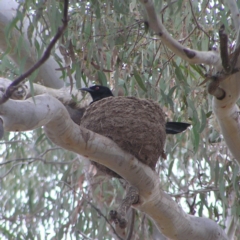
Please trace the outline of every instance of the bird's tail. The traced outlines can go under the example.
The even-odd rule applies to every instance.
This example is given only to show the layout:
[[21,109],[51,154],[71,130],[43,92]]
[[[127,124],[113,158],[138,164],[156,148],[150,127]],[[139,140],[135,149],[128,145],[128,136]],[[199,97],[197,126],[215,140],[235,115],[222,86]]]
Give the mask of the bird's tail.
[[169,134],[177,134],[182,132],[186,130],[191,124],[187,123],[179,122],[167,122],[166,125],[166,133]]

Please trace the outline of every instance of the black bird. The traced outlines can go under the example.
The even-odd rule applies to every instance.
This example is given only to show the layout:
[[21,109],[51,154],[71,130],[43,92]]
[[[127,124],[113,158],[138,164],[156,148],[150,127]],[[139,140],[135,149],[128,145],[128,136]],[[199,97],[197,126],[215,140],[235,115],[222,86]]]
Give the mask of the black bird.
[[89,92],[93,100],[91,103],[95,102],[104,98],[114,96],[111,90],[107,87],[99,85],[95,85],[88,88],[81,88],[80,90]]
[[[81,88],[80,90],[89,92],[93,100],[90,104],[92,104],[92,103],[102,99],[108,97],[114,96],[111,90],[107,87],[99,85],[95,85],[88,88]],[[191,124],[186,123],[182,122],[167,122],[166,125],[166,133],[169,134],[177,134],[182,132],[186,130]]]

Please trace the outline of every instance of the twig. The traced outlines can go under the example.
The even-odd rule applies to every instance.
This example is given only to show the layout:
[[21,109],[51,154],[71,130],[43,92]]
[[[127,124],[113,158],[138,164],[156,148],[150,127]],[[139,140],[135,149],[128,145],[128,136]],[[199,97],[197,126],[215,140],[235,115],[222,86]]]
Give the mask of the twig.
[[2,139],[4,135],[4,132],[3,121],[4,120],[0,119],[0,139]]
[[214,75],[211,76],[207,76],[205,80],[199,85],[201,85],[210,81],[208,85],[208,93],[214,96],[219,100],[225,99],[226,93],[223,89],[219,87],[220,83],[228,78],[233,74],[239,72],[239,68],[235,68],[240,52],[240,46],[237,47],[232,55],[230,60],[228,49],[228,36],[225,31],[225,27],[226,26],[222,25],[219,30],[220,48],[220,54],[222,62],[223,71],[219,72]]
[[77,230],[77,233],[84,237],[84,239],[90,240],[94,240],[91,238],[90,238],[82,232],[79,230]]
[[183,44],[194,32],[197,28],[198,27],[194,27],[192,31],[187,35],[189,36],[184,37],[186,38],[180,39],[178,41],[179,43]]
[[129,186],[128,184],[127,189],[128,187],[126,197],[123,199],[122,199],[117,211],[113,210],[110,211],[109,216],[112,221],[115,222],[116,225],[119,224],[119,227],[122,229],[126,228],[127,224],[126,214],[129,209],[132,205],[132,204],[136,204],[139,200],[139,193],[138,189],[133,186]]
[[230,65],[228,50],[228,36],[225,31],[225,26],[223,25],[222,24],[219,30],[220,46],[220,52],[222,63],[223,69],[224,69],[226,73],[230,73],[232,69],[232,67]]
[[[38,157],[34,157],[30,158],[21,158],[7,161],[0,163],[0,166],[6,165],[13,162],[22,161],[21,164],[30,164],[37,161],[40,161],[45,164],[62,165],[73,164],[73,161],[64,161],[60,162],[56,161],[48,161],[42,158]],[[13,168],[15,166],[14,164]]]
[[168,192],[169,196],[177,198],[186,197],[193,197],[197,194],[206,193],[213,192],[211,191],[215,192],[219,192],[219,189],[213,186],[208,186],[208,187],[201,189],[193,190],[189,190],[182,192],[181,192],[174,194],[169,193]]
[[57,32],[53,39],[51,41],[44,53],[42,57],[40,58],[36,64],[35,64],[28,70],[12,82],[8,87],[0,100],[0,104],[2,104],[6,102],[11,96],[12,94],[20,83],[23,81],[42,65],[49,57],[51,53],[51,51],[56,43],[62,35],[66,28],[68,23],[68,0],[64,0],[64,9],[63,20],[62,18],[63,25],[60,27],[59,27]]
[[192,4],[191,0],[189,2],[192,14],[193,17],[198,29],[199,29],[205,33],[209,39],[210,41],[210,36],[209,35],[199,24],[196,18],[194,13]]
[[[86,199],[84,199],[91,207],[95,209],[100,216],[102,216],[109,225],[111,228],[113,232],[118,238],[120,240],[125,240],[121,238],[116,231],[113,226],[108,219],[101,211],[100,209],[96,207],[96,206]],[[67,182],[63,181],[59,181],[61,182],[68,187],[77,194],[79,194],[75,191],[76,190],[71,187],[73,186],[70,186]]]
[[177,2],[177,0],[173,0],[175,1],[172,1],[165,6],[161,9],[160,13],[163,14],[165,10],[173,4]]
[[62,149],[61,147],[52,147],[54,148],[50,148],[46,150],[42,153],[38,156],[40,157],[44,157],[43,156],[50,151]]
[[12,166],[4,175],[0,176],[0,180],[1,180],[7,176],[16,166],[24,164],[28,164],[28,161],[27,163],[21,162],[19,163],[17,163]]
[[218,53],[214,51],[200,51],[187,48],[182,45],[175,39],[174,39],[166,29],[162,23],[162,22],[157,14],[155,9],[154,6],[153,0],[140,0],[140,1],[145,9],[148,17],[148,21],[149,27],[160,37],[162,42],[172,51],[177,55],[188,62],[188,63],[195,64],[199,64],[203,63],[207,65],[217,65],[217,64],[219,60],[219,53]]
[[131,240],[132,238],[132,236],[134,228],[135,218],[136,210],[132,208],[131,211],[131,219],[130,226],[128,232],[128,234],[126,240]]

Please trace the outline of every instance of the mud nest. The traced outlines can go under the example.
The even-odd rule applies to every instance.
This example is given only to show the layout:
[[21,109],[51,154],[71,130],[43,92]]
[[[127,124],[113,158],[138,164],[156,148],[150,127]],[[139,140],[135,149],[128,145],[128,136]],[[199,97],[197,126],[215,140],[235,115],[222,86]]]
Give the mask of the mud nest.
[[[163,151],[166,136],[165,129],[165,115],[159,105],[151,100],[141,99],[133,97],[109,97],[93,103],[87,108],[81,120],[81,126],[99,134],[107,137],[113,140],[119,147],[135,156],[139,160],[150,167],[154,170],[159,157],[163,155],[164,149]],[[92,163],[103,172],[115,177],[120,177],[119,175],[104,166],[94,162]]]

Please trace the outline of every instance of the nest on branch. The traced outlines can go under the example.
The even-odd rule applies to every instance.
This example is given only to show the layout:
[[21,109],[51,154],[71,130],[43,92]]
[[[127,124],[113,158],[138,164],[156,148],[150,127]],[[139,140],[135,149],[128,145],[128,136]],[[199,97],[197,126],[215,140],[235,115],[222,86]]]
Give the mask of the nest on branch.
[[[150,167],[154,170],[159,157],[164,154],[164,145],[166,136],[165,129],[165,115],[159,105],[152,100],[140,99],[133,97],[109,97],[92,103],[91,105],[87,107],[81,120],[81,124],[80,125],[94,132],[109,138],[113,140],[119,147],[133,155],[140,161]],[[120,177],[119,175],[104,166],[94,162],[92,163],[103,172],[114,177]]]

